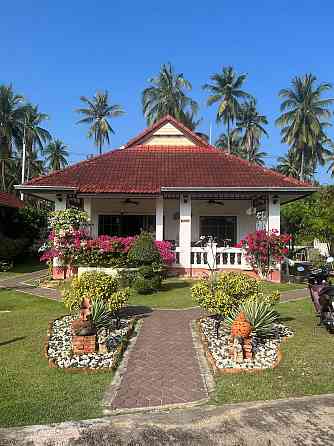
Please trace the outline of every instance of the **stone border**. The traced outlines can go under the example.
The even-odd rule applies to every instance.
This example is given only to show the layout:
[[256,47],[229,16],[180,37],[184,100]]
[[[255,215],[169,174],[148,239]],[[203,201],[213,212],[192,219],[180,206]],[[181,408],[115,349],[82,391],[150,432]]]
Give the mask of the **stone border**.
[[[219,368],[216,363],[215,359],[209,349],[208,342],[205,336],[202,331],[201,326],[201,322],[202,318],[196,320],[196,324],[197,332],[202,344],[207,361],[212,369],[215,376],[220,375],[230,374],[251,373],[259,373],[263,372],[267,370],[273,370],[279,365],[283,358],[283,354],[280,348],[278,349],[277,356],[276,360],[271,367],[265,368]],[[282,340],[282,342],[288,339],[285,336]]]
[[43,351],[44,355],[48,361],[49,368],[55,368],[64,371],[68,373],[97,373],[115,371],[119,365],[122,359],[124,353],[129,343],[135,329],[138,320],[139,319],[135,317],[130,319],[128,331],[125,337],[123,337],[122,341],[117,347],[113,358],[112,367],[89,368],[91,367],[60,367],[56,364],[55,359],[48,357],[49,340],[53,324],[55,321],[64,317],[68,315],[64,315],[48,322],[47,336],[46,337],[44,343]]

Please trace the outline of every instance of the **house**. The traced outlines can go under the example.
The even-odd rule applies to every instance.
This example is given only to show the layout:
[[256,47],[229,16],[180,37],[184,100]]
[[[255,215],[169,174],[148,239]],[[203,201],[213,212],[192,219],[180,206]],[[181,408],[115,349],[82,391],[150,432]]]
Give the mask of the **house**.
[[[142,230],[153,231],[157,240],[171,240],[175,245],[176,255],[175,270],[185,275],[197,275],[207,268],[212,260],[219,269],[250,269],[241,250],[233,247],[245,234],[256,230],[258,214],[264,216],[266,229],[280,229],[280,204],[305,197],[316,189],[310,185],[284,176],[271,170],[250,163],[213,146],[169,115],[162,119],[132,139],[123,147],[81,162],[46,176],[35,178],[17,188],[25,193],[53,201],[57,210],[75,205],[84,208],[90,216],[92,235],[136,235]],[[197,243],[201,235],[212,235],[217,242],[212,249],[199,247]]]

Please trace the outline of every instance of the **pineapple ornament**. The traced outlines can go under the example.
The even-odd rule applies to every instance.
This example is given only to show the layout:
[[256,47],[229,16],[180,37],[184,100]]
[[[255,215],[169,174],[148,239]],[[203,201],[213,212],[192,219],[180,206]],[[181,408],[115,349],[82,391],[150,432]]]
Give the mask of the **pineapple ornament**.
[[246,319],[245,314],[244,312],[241,312],[236,318],[233,323],[231,329],[231,333],[232,337],[240,337],[245,339],[249,337],[251,333],[252,329],[250,322]]

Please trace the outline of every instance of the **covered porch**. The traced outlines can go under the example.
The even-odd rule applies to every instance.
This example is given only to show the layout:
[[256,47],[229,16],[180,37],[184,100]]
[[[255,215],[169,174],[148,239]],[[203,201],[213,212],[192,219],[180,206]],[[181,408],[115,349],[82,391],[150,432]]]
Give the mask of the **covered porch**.
[[[266,192],[220,191],[216,189],[204,191],[186,190],[173,190],[173,188],[162,188],[161,194],[152,196],[135,194],[114,195],[116,194],[98,194],[76,196],[81,200],[81,205],[89,215],[91,235],[95,237],[99,235],[125,236],[138,234],[143,230],[151,232],[157,240],[169,240],[174,247],[176,260],[172,268],[179,275],[197,276],[211,268],[222,270],[252,270],[241,249],[233,246],[247,234],[261,227],[270,230],[275,229],[280,230],[280,196],[274,193]],[[69,196],[67,199],[56,200],[56,209],[62,209],[71,205]],[[200,242],[201,236],[212,236],[215,242],[207,246]]]

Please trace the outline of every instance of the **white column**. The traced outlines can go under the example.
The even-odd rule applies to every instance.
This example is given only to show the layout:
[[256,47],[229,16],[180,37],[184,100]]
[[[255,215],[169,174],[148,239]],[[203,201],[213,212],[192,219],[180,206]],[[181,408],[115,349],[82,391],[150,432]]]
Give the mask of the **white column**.
[[180,257],[180,265],[185,268],[191,268],[191,196],[187,194],[180,194],[180,218],[179,235]]
[[156,240],[161,241],[163,240],[164,236],[164,224],[163,226],[164,220],[164,202],[163,197],[158,197],[156,200]]
[[55,201],[55,210],[58,211],[66,210],[66,203],[67,199],[66,195],[57,194]]
[[267,230],[270,231],[274,229],[278,230],[279,233],[280,231],[280,198],[278,195],[274,194],[269,194],[268,203],[268,215],[267,226]]
[[97,237],[97,230],[94,220],[93,216],[92,203],[92,198],[88,197],[86,198],[84,198],[83,203],[84,210],[87,214],[89,219],[89,223],[91,224],[91,236],[95,237],[96,235]]

